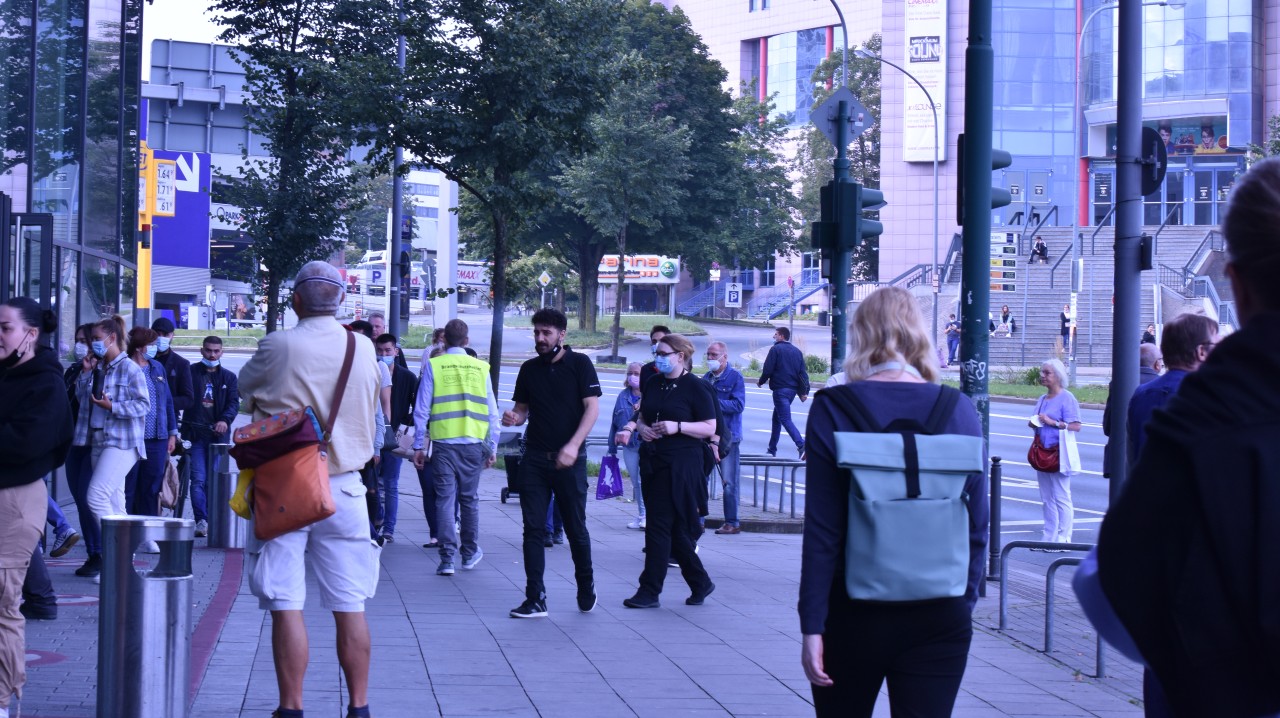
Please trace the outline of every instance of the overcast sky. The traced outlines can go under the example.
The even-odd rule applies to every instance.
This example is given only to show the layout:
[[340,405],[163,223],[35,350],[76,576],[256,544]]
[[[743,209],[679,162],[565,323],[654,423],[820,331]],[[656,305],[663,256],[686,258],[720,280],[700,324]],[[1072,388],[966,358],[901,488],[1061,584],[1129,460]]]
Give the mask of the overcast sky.
[[220,26],[214,23],[207,14],[208,0],[154,0],[154,3],[144,3],[144,20],[143,77],[148,80],[150,73],[150,57],[153,40],[175,40],[202,43],[214,42],[220,31]]

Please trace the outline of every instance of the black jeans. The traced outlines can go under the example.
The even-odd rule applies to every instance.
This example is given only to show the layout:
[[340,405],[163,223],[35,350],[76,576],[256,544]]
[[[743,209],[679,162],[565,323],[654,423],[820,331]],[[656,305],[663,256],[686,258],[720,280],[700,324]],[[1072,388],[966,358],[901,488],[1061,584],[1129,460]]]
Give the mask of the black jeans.
[[546,452],[527,450],[520,463],[520,500],[523,522],[523,552],[526,576],[526,598],[530,600],[545,600],[545,587],[544,583],[546,522],[549,505],[553,494],[564,523],[564,529],[575,568],[575,578],[579,592],[593,588],[590,538],[585,521],[585,509],[587,492],[586,453],[582,452],[573,466],[565,469],[555,467],[555,458]]
[[700,446],[682,447],[674,451],[643,445],[640,454],[640,466],[647,517],[645,533],[645,565],[639,580],[639,597],[657,598],[662,591],[668,568],[668,557],[679,564],[684,579],[693,591],[706,590],[711,580],[694,549],[696,538],[701,532],[698,493],[705,490],[705,477],[702,472],[702,450]]
[[824,668],[835,684],[829,687],[811,686],[818,718],[863,716],[870,718],[882,683],[887,679],[892,718],[931,718],[951,715],[964,672],[972,636],[971,612],[964,597],[923,603],[893,604],[850,601],[844,594],[843,580],[839,579],[832,596],[824,637]]

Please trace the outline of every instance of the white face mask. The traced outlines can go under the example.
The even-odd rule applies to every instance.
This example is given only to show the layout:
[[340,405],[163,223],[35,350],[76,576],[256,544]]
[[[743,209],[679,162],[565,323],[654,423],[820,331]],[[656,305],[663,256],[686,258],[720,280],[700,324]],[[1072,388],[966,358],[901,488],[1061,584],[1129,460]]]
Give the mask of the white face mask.
[[78,341],[73,348],[73,355],[76,361],[82,361],[88,354],[89,349],[87,344]]

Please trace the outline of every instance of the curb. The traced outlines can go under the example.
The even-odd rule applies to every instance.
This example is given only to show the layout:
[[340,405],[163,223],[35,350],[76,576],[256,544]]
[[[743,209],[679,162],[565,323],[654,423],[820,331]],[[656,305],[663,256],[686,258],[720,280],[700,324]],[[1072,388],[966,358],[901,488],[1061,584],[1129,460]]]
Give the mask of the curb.
[[[802,518],[795,519],[779,519],[775,520],[761,519],[742,519],[739,524],[743,533],[775,534],[802,534],[804,523]],[[706,518],[705,529],[712,530],[720,528],[724,523],[724,519],[714,518]]]

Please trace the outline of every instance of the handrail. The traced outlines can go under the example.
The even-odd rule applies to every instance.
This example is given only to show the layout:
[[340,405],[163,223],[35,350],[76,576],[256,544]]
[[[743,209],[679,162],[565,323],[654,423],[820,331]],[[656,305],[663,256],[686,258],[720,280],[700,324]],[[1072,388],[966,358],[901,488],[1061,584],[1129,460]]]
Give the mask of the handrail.
[[1074,242],[1080,240],[1080,234],[1073,238],[1073,244],[1067,248],[1050,269],[1050,287],[1051,289],[1055,287],[1056,272],[1059,266],[1068,256],[1072,254],[1074,247]]
[[768,512],[769,468],[778,467],[784,472],[779,475],[780,489],[778,501],[778,511],[782,514],[787,486],[783,476],[788,467],[791,471],[790,478],[791,490],[790,515],[793,519],[796,515],[796,471],[805,467],[805,461],[780,458],[767,454],[745,454],[740,456],[740,466],[757,468],[764,467],[765,471],[764,476],[763,497],[757,497],[756,482],[759,478],[758,473],[753,470],[753,506],[760,505],[763,511]]
[[1090,254],[1096,254],[1096,238],[1100,231],[1107,225],[1107,221],[1114,215],[1116,208],[1114,203],[1099,223],[1092,234],[1090,240]]
[[1159,236],[1168,224],[1173,215],[1181,212],[1182,208],[1181,204],[1175,204],[1166,216],[1152,237],[1153,247],[1153,254],[1157,253],[1158,246],[1157,241]]
[[1039,221],[1029,233],[1024,233],[1020,236],[1019,243],[1019,257],[1024,253],[1024,247],[1021,245],[1025,242],[1027,248],[1031,247],[1037,233],[1048,223],[1049,219],[1057,215],[1059,207],[1055,203],[1044,215],[1032,215],[1041,217]]
[[1217,228],[1210,228],[1206,233],[1200,244],[1185,266],[1184,271],[1192,275],[1197,273],[1208,252],[1215,251],[1223,251],[1225,247],[1221,234]]
[[1189,298],[1193,296],[1190,292],[1188,279],[1185,270],[1174,268],[1160,262],[1157,267],[1158,271],[1157,279],[1158,283],[1177,292],[1181,295]]
[[955,267],[961,260],[963,245],[963,240],[962,235],[954,232],[951,244],[945,255],[945,260],[942,266],[941,275],[941,283],[949,283]]

